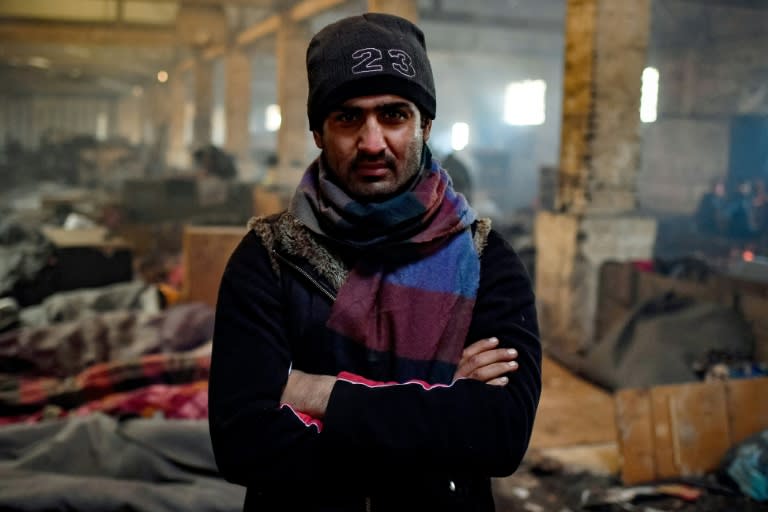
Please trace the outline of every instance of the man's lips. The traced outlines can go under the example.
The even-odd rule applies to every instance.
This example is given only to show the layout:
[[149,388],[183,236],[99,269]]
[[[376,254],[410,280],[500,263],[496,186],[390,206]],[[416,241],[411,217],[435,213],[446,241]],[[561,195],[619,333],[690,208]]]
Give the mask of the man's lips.
[[390,171],[389,167],[386,162],[360,162],[355,165],[355,171],[360,175],[366,177],[380,177],[385,175]]

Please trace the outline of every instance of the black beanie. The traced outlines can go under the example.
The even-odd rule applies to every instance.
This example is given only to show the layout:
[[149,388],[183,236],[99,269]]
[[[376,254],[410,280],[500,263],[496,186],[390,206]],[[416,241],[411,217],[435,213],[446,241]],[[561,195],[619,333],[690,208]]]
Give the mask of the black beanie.
[[379,13],[367,13],[362,15],[348,17],[326,26],[313,37],[308,46],[306,60],[309,85],[308,102],[308,115],[311,130],[320,129],[328,113],[348,99],[353,97],[383,94],[394,94],[412,101],[424,115],[434,120],[436,109],[435,89],[431,67],[427,55],[423,32],[410,21],[394,15]]

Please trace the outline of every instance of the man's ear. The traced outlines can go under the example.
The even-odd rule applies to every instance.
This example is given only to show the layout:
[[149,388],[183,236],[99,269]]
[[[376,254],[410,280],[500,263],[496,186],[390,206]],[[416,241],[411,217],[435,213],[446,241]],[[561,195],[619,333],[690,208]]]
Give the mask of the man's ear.
[[432,121],[431,119],[427,119],[422,123],[423,140],[425,143],[428,141],[431,131]]
[[322,138],[322,134],[318,131],[317,130],[313,130],[313,137],[316,147],[322,150],[323,148]]

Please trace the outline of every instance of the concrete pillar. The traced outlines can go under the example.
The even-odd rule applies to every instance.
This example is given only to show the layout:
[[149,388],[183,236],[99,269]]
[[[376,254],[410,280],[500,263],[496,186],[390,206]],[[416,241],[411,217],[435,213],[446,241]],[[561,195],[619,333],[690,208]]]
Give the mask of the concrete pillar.
[[418,2],[415,0],[368,0],[368,10],[372,12],[381,12],[394,14],[405,18],[415,23],[418,23]]
[[561,209],[572,213],[633,211],[636,206],[635,180],[640,154],[639,119],[641,76],[647,60],[650,14],[650,0],[568,0],[567,5],[563,117],[561,137],[559,203]]
[[564,352],[571,352],[588,347],[593,342],[600,266],[607,261],[622,261],[651,258],[656,232],[655,220],[637,216],[636,177],[640,168],[639,110],[642,72],[647,59],[650,13],[650,0],[567,0],[564,94],[557,213],[543,212],[537,218],[535,228],[537,255],[535,280],[545,342]]
[[309,162],[308,152],[310,136],[306,107],[308,89],[305,62],[306,50],[311,36],[305,25],[293,22],[286,17],[282,21],[276,35],[277,79],[278,102],[282,118],[280,130],[277,135],[277,150],[278,162],[276,168],[270,171],[269,183],[291,189],[297,185],[304,170]]
[[231,49],[225,57],[226,88],[225,93],[226,139],[225,149],[235,157],[240,177],[251,175],[249,124],[249,120],[251,109],[251,60],[249,55],[241,49]]
[[201,56],[195,59],[194,68],[194,110],[193,133],[193,149],[209,144],[211,141],[213,98],[213,62]]
[[170,167],[183,168],[187,166],[189,162],[189,157],[185,142],[185,124],[187,105],[187,89],[185,81],[185,74],[180,68],[170,73],[169,80],[170,95],[168,146],[166,159]]

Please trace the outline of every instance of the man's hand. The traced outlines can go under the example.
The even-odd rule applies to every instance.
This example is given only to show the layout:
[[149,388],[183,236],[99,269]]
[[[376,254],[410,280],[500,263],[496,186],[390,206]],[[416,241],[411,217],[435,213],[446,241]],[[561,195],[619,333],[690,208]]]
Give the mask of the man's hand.
[[320,420],[324,417],[331,391],[337,378],[331,376],[310,374],[294,369],[290,374],[286,385],[281,397],[281,402],[289,405],[294,409],[309,415]]
[[[494,337],[480,340],[465,348],[454,376],[454,381],[461,378],[468,378],[478,380],[491,385],[503,386],[509,382],[505,374],[517,370],[518,364],[515,360],[517,356],[517,351],[513,349],[498,349],[498,339]],[[281,398],[281,402],[289,405],[299,411],[318,419],[323,419],[336,378],[332,376],[310,374],[294,369],[290,374]]]
[[497,338],[493,337],[476,341],[464,349],[456,371],[454,375],[454,381],[460,378],[468,378],[482,381],[491,385],[503,386],[509,382],[505,374],[518,369],[518,364],[515,360],[518,354],[515,349],[496,348],[499,342]]

